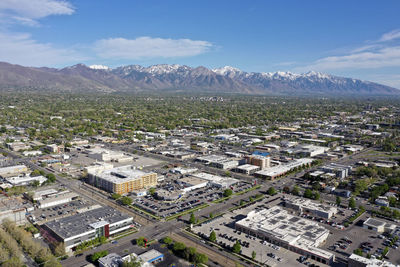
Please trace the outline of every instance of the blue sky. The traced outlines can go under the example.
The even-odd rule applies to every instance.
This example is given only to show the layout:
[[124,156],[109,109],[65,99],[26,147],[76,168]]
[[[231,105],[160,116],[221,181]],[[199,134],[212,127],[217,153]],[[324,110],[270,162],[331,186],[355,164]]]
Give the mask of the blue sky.
[[111,67],[130,64],[148,65],[166,63],[215,68],[229,65],[251,72],[290,71],[300,73],[312,70],[343,76],[375,81],[400,88],[400,21],[399,17],[400,1],[367,1],[313,1],[221,0],[208,1],[168,0],[145,0],[141,1],[127,0],[109,1],[103,0],[0,0],[0,61],[30,66],[40,66],[61,67],[78,63],[107,65]]

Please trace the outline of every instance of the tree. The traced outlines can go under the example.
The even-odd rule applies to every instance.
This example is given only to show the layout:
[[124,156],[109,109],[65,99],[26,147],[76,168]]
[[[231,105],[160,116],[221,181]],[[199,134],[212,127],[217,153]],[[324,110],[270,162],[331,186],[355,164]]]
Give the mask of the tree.
[[300,190],[298,186],[296,184],[292,189],[291,193],[294,195],[298,196],[300,194]]
[[196,223],[196,219],[194,214],[195,213],[191,212],[189,221],[191,224],[195,224]]
[[35,180],[31,183],[33,187],[38,187],[40,184],[41,183],[37,180]]
[[315,200],[319,200],[320,198],[320,193],[318,192],[314,192],[313,200],[314,199]]
[[63,243],[62,242],[58,242],[54,244],[53,244],[52,248],[53,254],[57,257],[59,257],[65,255],[65,247]]
[[131,256],[131,260],[128,262],[129,261],[125,261],[122,263],[122,267],[140,267],[142,266],[142,262],[136,257],[132,258]]
[[363,253],[361,249],[359,248],[355,249],[354,252],[353,250],[354,254],[361,256],[363,256]]
[[146,241],[145,237],[138,237],[140,238],[136,239],[136,244],[141,247],[144,247],[146,243]]
[[252,259],[255,260],[256,256],[256,252],[254,251],[252,251]]
[[215,231],[212,231],[210,234],[209,239],[211,242],[215,242],[216,240],[216,235]]
[[39,176],[41,175],[40,171],[37,169],[36,169],[32,171],[30,175],[30,176],[34,177]]
[[56,176],[54,174],[50,173],[46,175],[46,178],[49,180],[46,180],[50,183],[54,183],[56,180]]
[[92,262],[96,262],[98,259],[108,255],[108,251],[106,250],[102,250],[104,251],[100,251],[95,253],[91,255],[91,260]]
[[163,241],[164,243],[168,245],[172,244],[173,240],[169,237],[168,236],[164,238]]
[[115,200],[117,200],[121,198],[121,195],[117,193],[114,193],[110,196]]
[[341,205],[341,200],[340,196],[336,196],[336,205],[339,206]]
[[277,192],[275,188],[274,187],[270,187],[267,192],[268,195],[272,196],[276,194]]
[[121,204],[125,205],[127,206],[132,204],[132,199],[126,196],[122,197],[120,200]]
[[223,193],[224,197],[228,197],[232,195],[233,193],[234,192],[230,189],[226,189]]
[[312,197],[313,199],[313,194],[312,190],[307,188],[304,192],[304,193],[303,197],[311,199]]
[[209,218],[213,218],[214,216],[215,215],[211,212],[210,211]]
[[184,243],[180,242],[175,242],[173,246],[173,250],[176,252],[183,251],[186,247],[186,245]]
[[237,240],[235,244],[233,245],[232,250],[233,252],[238,254],[238,252],[239,254],[241,250],[241,246],[238,240]]
[[152,196],[154,196],[156,191],[157,190],[153,187],[149,189],[149,194]]
[[194,258],[195,258],[194,261],[195,263],[200,264],[207,264],[208,260],[208,258],[205,254],[197,253]]
[[348,207],[351,209],[355,209],[356,205],[356,202],[354,198],[352,196],[349,200]]

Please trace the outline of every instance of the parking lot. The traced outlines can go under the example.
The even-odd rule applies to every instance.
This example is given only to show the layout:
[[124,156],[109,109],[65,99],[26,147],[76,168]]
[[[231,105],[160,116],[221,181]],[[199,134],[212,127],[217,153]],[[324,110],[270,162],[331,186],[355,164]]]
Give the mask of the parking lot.
[[[354,250],[360,248],[363,252],[365,257],[367,254],[374,255],[373,257],[377,257],[381,255],[381,253],[385,247],[384,242],[389,239],[374,231],[366,229],[362,227],[362,222],[370,216],[365,212],[360,218],[360,222],[342,230],[330,228],[330,231],[334,234],[329,236],[326,243],[321,247],[327,249],[339,257],[346,257],[352,254]],[[396,264],[400,264],[400,249],[390,248],[386,260]],[[400,227],[396,234],[400,237]]]
[[[133,202],[136,206],[153,214],[164,218],[196,207],[205,203],[223,198],[223,192],[225,189],[209,186],[197,189],[196,189],[181,195],[180,198],[178,194],[176,200],[166,201],[156,199],[152,196],[138,197],[132,197],[134,201]],[[157,187],[158,189],[162,189],[168,192],[179,192],[185,187],[169,178]],[[252,185],[244,182],[240,182],[233,186],[233,192],[240,192],[252,187]]]

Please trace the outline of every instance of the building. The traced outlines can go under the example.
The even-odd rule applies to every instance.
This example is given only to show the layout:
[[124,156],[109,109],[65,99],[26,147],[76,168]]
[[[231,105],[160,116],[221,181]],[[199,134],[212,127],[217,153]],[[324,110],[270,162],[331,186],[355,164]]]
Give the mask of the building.
[[160,189],[156,191],[155,195],[157,199],[167,201],[173,201],[178,199],[182,197],[185,193],[186,192],[182,190],[176,191],[170,191],[162,189]]
[[25,195],[29,198],[31,198],[32,201],[36,201],[41,200],[50,195],[56,194],[58,191],[55,189],[47,189],[45,190],[35,191],[31,197],[27,196],[29,195]]
[[124,262],[121,256],[115,253],[111,253],[107,255],[98,259],[98,261],[99,267],[118,267],[122,266],[123,262]]
[[208,181],[206,180],[194,177],[186,177],[178,180],[177,181],[178,184],[184,187],[182,190],[183,191],[186,193],[186,192],[190,192],[190,191],[205,187],[208,185]]
[[313,215],[314,216],[329,219],[337,213],[337,208],[335,207],[314,202],[308,199],[301,198],[295,197],[286,197],[285,200],[285,207],[298,211],[301,213],[308,213]]
[[11,142],[13,143],[8,143],[6,144],[9,149],[16,152],[20,151],[25,150],[31,149],[31,146],[22,142]]
[[302,145],[299,150],[295,152],[298,155],[300,155],[304,157],[314,157],[318,155],[322,154],[329,150],[329,148],[320,146],[310,145]]
[[312,259],[325,264],[332,264],[335,258],[333,253],[317,248],[326,241],[329,235],[329,230],[319,225],[315,222],[291,215],[285,210],[278,206],[276,206],[269,209],[265,209],[260,211],[252,211],[244,218],[235,223],[235,228],[240,231],[267,241],[285,248],[289,250],[300,254],[309,256]]
[[18,186],[27,185],[33,183],[34,181],[38,181],[40,185],[47,181],[47,178],[43,176],[34,176],[24,175],[20,175],[18,176],[8,177],[4,179],[7,182],[13,186]]
[[206,173],[202,172],[198,173],[192,174],[193,177],[195,177],[208,181],[210,186],[214,186],[220,188],[228,188],[239,182],[239,180],[233,178],[223,177]]
[[132,161],[133,157],[122,152],[118,151],[114,151],[102,148],[97,147],[95,148],[89,149],[87,150],[88,154],[89,157],[100,161],[107,162],[112,162],[110,161],[119,162],[123,162]]
[[374,218],[368,218],[363,224],[363,228],[371,230],[373,230],[379,233],[386,232],[392,232],[396,227],[396,225],[385,222]]
[[285,164],[279,165],[256,172],[255,175],[258,177],[272,180],[280,176],[284,175],[291,170],[295,168],[305,166],[309,166],[313,161],[313,159],[305,158],[301,158],[303,159],[297,159]]
[[76,199],[80,196],[79,195],[73,192],[66,190],[67,191],[63,191],[52,194],[47,194],[46,196],[39,200],[37,200],[37,206],[40,208],[46,208],[71,202],[72,200]]
[[0,224],[3,220],[7,219],[10,220],[14,222],[18,225],[21,225],[26,223],[26,213],[31,211],[35,208],[30,204],[24,204],[24,200],[22,198],[18,197],[11,197],[7,198],[5,197],[1,197],[0,200]]
[[376,259],[370,258],[370,259],[360,256],[356,254],[351,254],[349,258],[348,259],[348,267],[399,267],[400,265],[393,264],[387,261]]
[[335,174],[336,177],[341,179],[341,180],[347,177],[351,173],[352,167],[350,166],[343,165],[332,163],[331,164],[321,167],[320,169],[326,173],[330,173]]
[[22,173],[24,173],[28,172],[28,168],[24,165],[16,165],[14,166],[4,167],[0,168],[0,176],[4,178],[18,175]]
[[260,167],[261,170],[265,169],[270,167],[270,158],[271,157],[262,155],[256,154],[252,154],[254,155],[249,155],[245,156],[246,160],[247,163],[252,165]]
[[49,144],[51,145],[47,145],[45,146],[45,150],[46,150],[51,153],[59,153],[61,152],[61,148],[58,145],[54,144]]
[[89,182],[95,186],[102,189],[112,193],[117,193],[123,195],[131,192],[137,190],[153,187],[157,185],[157,173],[147,173],[143,171],[138,170],[133,166],[123,166],[101,171],[97,170],[93,172],[88,169],[88,174]]
[[36,151],[24,151],[23,154],[25,157],[33,156],[37,156],[42,155],[42,151],[38,150],[34,150]]
[[48,222],[41,226],[41,234],[50,242],[62,242],[64,245],[67,252],[78,245],[86,241],[94,239],[103,236],[107,238],[112,235],[128,229],[132,226],[133,218],[110,207],[102,207],[78,214]]
[[156,264],[164,260],[164,255],[160,252],[154,249],[152,249],[139,255],[138,257],[142,262],[146,262],[154,264]]
[[253,174],[261,169],[259,168],[261,167],[249,164],[244,164],[239,166],[232,170],[235,172],[241,173],[249,175]]

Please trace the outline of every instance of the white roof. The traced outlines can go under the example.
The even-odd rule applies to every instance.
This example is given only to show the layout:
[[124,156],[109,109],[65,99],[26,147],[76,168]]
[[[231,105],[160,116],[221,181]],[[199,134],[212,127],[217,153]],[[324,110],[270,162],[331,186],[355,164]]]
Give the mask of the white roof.
[[104,172],[97,174],[100,178],[107,180],[116,184],[120,184],[138,179],[145,175],[151,174],[153,173],[147,173],[143,171],[137,170],[134,166],[128,165],[130,166],[124,166],[118,167],[104,171]]

